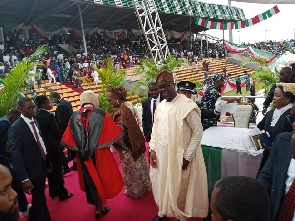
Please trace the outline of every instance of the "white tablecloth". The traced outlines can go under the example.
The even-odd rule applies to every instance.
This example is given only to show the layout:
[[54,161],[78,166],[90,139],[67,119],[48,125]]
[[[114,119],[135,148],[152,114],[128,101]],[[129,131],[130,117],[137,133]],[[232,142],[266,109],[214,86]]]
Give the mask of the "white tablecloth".
[[210,127],[204,131],[201,143],[203,145],[217,147],[224,149],[241,151],[245,151],[245,148],[243,138],[244,137],[248,135],[250,129],[246,128],[223,127],[222,127]]
[[219,126],[217,127],[211,127],[204,131],[203,137],[201,143],[203,145],[220,148],[222,149],[221,162],[221,173],[222,178],[230,176],[247,176],[255,178],[257,174],[261,160],[262,154],[255,156],[250,155],[246,152],[244,143],[243,139],[248,133],[250,129],[246,128],[242,128],[226,127]]

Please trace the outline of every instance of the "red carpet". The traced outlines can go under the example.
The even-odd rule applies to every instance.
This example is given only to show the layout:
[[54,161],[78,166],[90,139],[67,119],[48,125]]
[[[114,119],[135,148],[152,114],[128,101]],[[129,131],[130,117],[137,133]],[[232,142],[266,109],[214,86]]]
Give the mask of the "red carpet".
[[[76,221],[90,221],[95,220],[95,209],[93,205],[87,204],[86,199],[85,193],[80,190],[77,177],[77,171],[72,171],[64,176],[65,185],[69,192],[73,192],[75,196],[65,201],[59,202],[58,198],[51,200],[48,193],[48,188],[46,188],[45,193],[47,200],[47,204],[51,215],[52,221],[63,221],[67,220]],[[111,208],[110,212],[106,215],[100,217],[99,220],[106,221],[151,221],[153,217],[157,214],[157,207],[154,201],[152,192],[147,193],[143,198],[135,199],[127,197],[123,192],[124,190],[116,197],[107,201],[107,205]],[[190,218],[189,221],[202,221],[202,219],[196,218]],[[114,153],[115,158],[118,164],[118,154]],[[168,218],[170,219],[165,219],[165,221],[172,221],[176,218]],[[29,219],[25,218],[24,219],[20,219],[20,221],[26,221]],[[31,200],[31,196],[28,196],[29,203]]]
[[78,92],[79,94],[83,93],[83,89],[82,88],[78,88],[74,85],[70,83],[63,83],[66,87],[70,88],[74,91]]

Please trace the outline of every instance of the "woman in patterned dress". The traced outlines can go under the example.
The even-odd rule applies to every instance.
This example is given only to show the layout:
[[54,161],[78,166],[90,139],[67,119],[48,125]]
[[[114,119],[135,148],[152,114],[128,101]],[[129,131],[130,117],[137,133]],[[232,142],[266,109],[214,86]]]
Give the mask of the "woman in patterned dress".
[[122,128],[125,134],[123,140],[121,144],[123,148],[118,148],[119,156],[122,169],[123,177],[125,184],[126,189],[124,193],[128,196],[134,198],[142,197],[144,193],[151,190],[151,185],[149,175],[149,171],[147,165],[146,159],[144,154],[145,150],[145,141],[143,135],[131,110],[127,107],[125,103],[127,94],[125,88],[121,87],[116,87],[110,84],[109,89],[109,94],[108,99],[111,105],[115,109],[112,116],[117,125]]

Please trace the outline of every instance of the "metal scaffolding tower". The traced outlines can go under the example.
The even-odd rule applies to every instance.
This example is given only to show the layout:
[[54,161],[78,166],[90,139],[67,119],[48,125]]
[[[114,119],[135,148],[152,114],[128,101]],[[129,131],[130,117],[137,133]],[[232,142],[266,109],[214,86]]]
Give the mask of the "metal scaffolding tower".
[[158,13],[156,8],[154,0],[133,0],[138,20],[140,24],[142,33],[145,37],[146,43],[156,65],[160,65],[165,58],[170,55],[165,34],[163,30],[161,21]]

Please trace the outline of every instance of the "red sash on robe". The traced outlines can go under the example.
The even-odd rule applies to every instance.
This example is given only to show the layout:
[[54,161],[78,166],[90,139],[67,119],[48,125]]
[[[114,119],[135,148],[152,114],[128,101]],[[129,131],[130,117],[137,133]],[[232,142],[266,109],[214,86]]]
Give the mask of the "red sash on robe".
[[[124,185],[124,181],[123,180],[120,172],[112,154],[109,148],[107,146],[106,148],[98,149],[94,152],[96,160],[96,164],[95,166],[91,158],[85,161],[84,162],[96,187],[98,193],[103,205],[106,203],[106,199],[109,199],[114,197],[120,193]],[[104,118],[102,131],[100,137],[98,141],[98,146],[101,146],[105,144],[112,144],[114,140],[122,134],[122,130],[116,124],[108,114],[106,113]],[[62,142],[71,149],[78,151],[78,149],[73,137],[69,122],[67,129],[63,135]],[[85,191],[83,176],[80,160],[77,152],[77,163],[78,177],[81,190]]]

